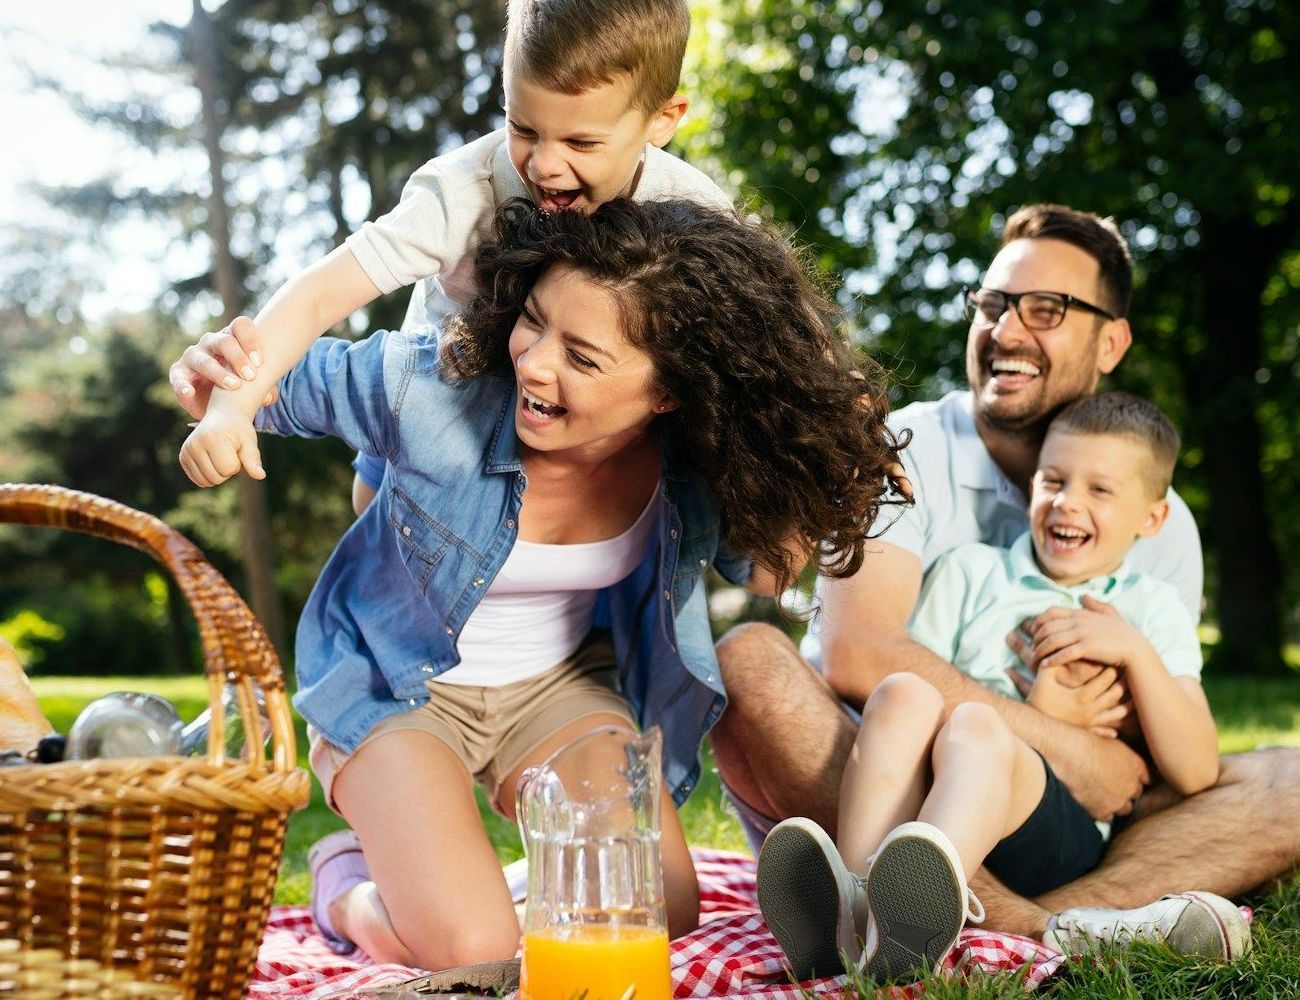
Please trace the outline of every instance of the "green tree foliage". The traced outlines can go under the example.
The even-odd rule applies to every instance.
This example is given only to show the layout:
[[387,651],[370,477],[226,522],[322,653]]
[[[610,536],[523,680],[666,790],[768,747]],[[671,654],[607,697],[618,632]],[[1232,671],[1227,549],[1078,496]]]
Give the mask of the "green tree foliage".
[[[198,99],[194,86],[192,40],[185,26],[160,24],[134,49],[107,64],[120,86],[89,88],[67,79],[36,79],[59,93],[86,119],[126,135],[156,166],[143,186],[114,164],[93,184],[41,192],[54,211],[48,224],[7,234],[0,272],[0,346],[9,362],[0,373],[5,419],[0,426],[0,479],[50,480],[97,492],[159,514],[197,541],[241,590],[240,539],[233,489],[198,491],[184,481],[175,462],[185,419],[171,401],[164,368],[183,348],[178,326],[193,336],[211,327],[220,307],[214,298]],[[257,306],[298,266],[326,251],[361,222],[395,205],[406,177],[425,160],[488,131],[500,120],[500,51],[504,6],[465,0],[228,0],[213,10],[233,253],[249,307]],[[0,627],[25,610],[56,627],[25,632],[55,670],[176,669],[184,658],[158,609],[148,558],[74,536],[0,528]],[[340,444],[276,439],[263,443],[280,589],[294,618],[332,545],[351,521],[349,456]],[[87,329],[78,312],[86,286],[66,262],[71,238],[93,240],[104,229],[128,218],[143,219],[173,238],[171,261],[196,262],[159,297],[155,321],[109,320]],[[367,326],[396,325],[405,311],[405,293],[372,307]],[[136,655],[150,648],[170,650],[161,658]]]
[[688,148],[710,155],[737,185],[750,187],[845,272],[859,330],[897,367],[902,399],[960,381],[962,329],[955,302],[958,284],[975,279],[993,251],[1001,220],[1022,203],[1054,200],[1117,217],[1134,249],[1141,275],[1132,318],[1138,342],[1117,376],[1123,385],[1153,396],[1181,423],[1186,442],[1179,484],[1195,505],[1209,553],[1214,614],[1223,631],[1218,657],[1227,670],[1281,670],[1284,595],[1300,595],[1300,573],[1282,567],[1277,551],[1297,541],[1290,510],[1296,475],[1291,446],[1300,401],[1295,391],[1300,164],[1290,147],[1300,109],[1293,87],[1300,53],[1300,11],[1276,0],[1129,0],[1080,6],[940,0],[883,3],[747,0],[736,4],[698,4],[699,12],[718,19],[719,46],[695,54],[699,116],[687,136]]
[[[163,514],[176,504],[185,480],[169,451],[179,423],[175,410],[153,391],[164,350],[174,350],[179,339],[174,330],[137,316],[97,335],[70,321],[46,344],[17,353],[0,409],[0,480],[51,482],[113,498],[151,513]],[[191,669],[191,632],[180,595],[149,558],[131,549],[69,532],[15,526],[0,533],[0,564],[6,568],[0,584],[0,620],[34,616],[55,626],[53,630],[32,631],[33,667],[72,673],[177,671]],[[54,328],[38,318],[26,329]]]
[[[324,250],[341,241],[362,220],[344,206],[361,189],[367,194],[365,212],[371,219],[395,206],[408,175],[430,158],[486,133],[499,123],[501,94],[500,65],[504,6],[469,0],[341,0],[328,4],[310,0],[228,0],[212,15],[218,38],[218,73],[228,93],[225,113],[239,145],[284,164],[287,153],[293,174],[271,196],[279,222],[263,223],[266,238],[248,255],[248,288],[254,302],[266,298],[285,273],[270,268],[279,250],[274,235],[281,226],[310,220],[318,235],[315,246]],[[406,293],[398,292],[370,308],[369,328],[399,325],[405,309]]]

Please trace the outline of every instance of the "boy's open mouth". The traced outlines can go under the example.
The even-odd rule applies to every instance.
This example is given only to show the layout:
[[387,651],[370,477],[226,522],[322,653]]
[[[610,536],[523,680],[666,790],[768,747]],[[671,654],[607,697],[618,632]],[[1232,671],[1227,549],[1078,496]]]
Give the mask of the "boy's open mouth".
[[562,190],[545,188],[537,185],[539,207],[548,212],[561,211],[572,207],[581,194],[580,189]]
[[1047,528],[1047,536],[1055,549],[1066,552],[1078,550],[1091,539],[1092,535],[1082,529],[1070,526],[1058,525]]

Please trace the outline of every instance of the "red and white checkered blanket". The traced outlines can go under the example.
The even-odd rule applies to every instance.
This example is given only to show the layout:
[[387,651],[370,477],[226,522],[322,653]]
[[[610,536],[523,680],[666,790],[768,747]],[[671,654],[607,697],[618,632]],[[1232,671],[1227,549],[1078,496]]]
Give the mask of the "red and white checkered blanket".
[[[676,998],[746,997],[761,1000],[798,1000],[802,995],[782,969],[782,953],[756,910],[754,861],[746,855],[694,848],[693,853],[700,883],[702,925],[696,932],[672,944],[672,972]],[[319,935],[306,907],[274,907],[259,953],[248,1000],[294,997],[303,1000],[344,1000],[358,989],[399,983],[425,974],[420,970],[397,965],[374,965],[360,950],[346,956],[335,955]],[[1023,976],[1026,988],[1036,988],[1058,969],[1064,958],[1036,941],[1013,935],[967,928],[945,960],[943,969],[953,977],[982,973],[1012,973]],[[835,995],[845,980],[841,977],[816,980],[806,988],[815,995]],[[895,997],[911,997],[913,990],[893,990]]]

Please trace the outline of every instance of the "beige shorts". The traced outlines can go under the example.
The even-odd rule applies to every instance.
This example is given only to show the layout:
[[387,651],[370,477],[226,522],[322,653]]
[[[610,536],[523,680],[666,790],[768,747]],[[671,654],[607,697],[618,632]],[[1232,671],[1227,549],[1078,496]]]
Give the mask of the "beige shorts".
[[[578,719],[597,714],[614,714],[632,722],[630,709],[618,689],[618,670],[607,632],[594,632],[572,656],[545,673],[502,686],[484,687],[453,685],[429,680],[430,701],[416,709],[381,721],[364,737],[357,749],[384,734],[399,730],[418,730],[435,736],[453,751],[495,805],[500,784],[530,752],[555,733]],[[310,763],[325,792],[326,800],[334,810],[332,791],[334,781],[351,756],[309,727]]]

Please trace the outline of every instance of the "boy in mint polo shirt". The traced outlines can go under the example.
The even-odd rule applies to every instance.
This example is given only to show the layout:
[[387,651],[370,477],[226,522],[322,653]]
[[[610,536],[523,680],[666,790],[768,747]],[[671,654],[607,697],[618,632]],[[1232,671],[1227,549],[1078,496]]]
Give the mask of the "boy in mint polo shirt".
[[[1005,549],[978,543],[958,547],[938,561],[927,578],[907,631],[913,638],[984,685],[1007,697],[1020,697],[1054,718],[1113,736],[1127,717],[1126,736],[1139,736],[1129,705],[1120,698],[1134,678],[1118,686],[1106,683],[1115,677],[1087,661],[1123,669],[1123,652],[1149,644],[1170,677],[1187,679],[1187,697],[1204,700],[1199,683],[1202,660],[1195,624],[1172,584],[1132,571],[1125,558],[1136,539],[1158,533],[1170,508],[1165,498],[1179,446],[1177,432],[1155,405],[1124,393],[1106,393],[1075,401],[1052,422],[1033,482],[1029,529]],[[1017,630],[1033,645],[1037,676],[1025,669],[1007,642]],[[1089,655],[1102,632],[1120,655],[1108,658]]]
[[[1142,744],[1165,781],[1184,797],[1210,787],[1218,777],[1217,733],[1200,681],[1201,658],[1195,625],[1173,586],[1129,570],[1124,559],[1137,538],[1158,533],[1168,513],[1167,493],[1179,446],[1178,433],[1154,404],[1120,392],[1078,398],[1049,427],[1032,485],[1028,531],[1005,549],[982,544],[962,545],[938,561],[927,578],[908,630],[913,638],[982,683],[1066,722]],[[966,920],[983,917],[965,879],[982,865],[1013,891],[1031,899],[1073,880],[1099,864],[1110,831],[1076,801],[1042,756],[1016,736],[993,708],[972,701],[958,705],[946,719],[942,694],[919,676],[904,672],[889,675],[868,698],[840,790],[838,844],[808,818],[789,819],[775,827],[760,851],[757,895],[766,920],[793,963],[805,968],[831,968],[837,956],[808,953],[818,935],[809,914],[808,866],[792,863],[814,851],[828,861],[838,888],[837,948],[877,982],[930,970],[945,957]],[[1052,915],[1044,941],[1074,954],[1116,934],[1143,937],[1141,927],[1116,927],[1113,911],[1074,909]],[[1230,956],[1249,947],[1249,927],[1232,903],[1207,893],[1185,893],[1147,907],[1167,938],[1177,939],[1178,909],[1194,894],[1215,914]],[[1029,644],[1033,674],[1021,675],[1008,642],[1018,631]],[[1179,951],[1201,950],[1190,940]]]

